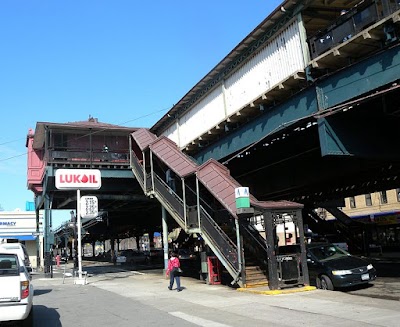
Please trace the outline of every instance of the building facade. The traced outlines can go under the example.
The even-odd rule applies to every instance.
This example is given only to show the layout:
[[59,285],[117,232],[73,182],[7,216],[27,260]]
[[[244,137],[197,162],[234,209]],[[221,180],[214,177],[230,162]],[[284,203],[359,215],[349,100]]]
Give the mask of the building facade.
[[[345,207],[341,207],[342,211],[350,217],[359,221],[367,222],[372,224],[371,236],[373,243],[387,251],[400,249],[400,188],[388,190],[349,197],[345,199]],[[326,216],[327,220],[333,217],[329,213]]]
[[39,221],[37,222],[35,211],[23,211],[19,209],[12,211],[0,211],[0,242],[20,242],[26,246],[31,264],[33,269],[37,269],[40,268],[40,263],[44,261],[39,258],[43,258],[43,251],[41,251],[43,243],[42,222],[43,216],[39,214]]

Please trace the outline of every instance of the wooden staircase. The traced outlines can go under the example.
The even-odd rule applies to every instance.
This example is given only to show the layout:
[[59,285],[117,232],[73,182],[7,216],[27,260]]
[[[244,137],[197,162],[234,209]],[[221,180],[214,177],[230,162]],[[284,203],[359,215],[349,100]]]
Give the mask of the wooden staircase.
[[[257,257],[249,251],[246,245],[246,239],[243,243],[244,253],[244,275],[245,273],[244,280],[245,280],[244,287],[248,288],[262,286],[268,286],[268,282],[267,275],[268,268],[266,264],[262,264],[263,260]],[[224,226],[220,226],[224,231],[232,240],[236,240],[236,231],[230,226]]]
[[246,242],[244,242],[245,270],[245,287],[267,286],[268,284],[267,273],[268,269],[266,263],[264,266],[261,262],[263,261],[259,258],[256,258],[252,253],[246,250]]

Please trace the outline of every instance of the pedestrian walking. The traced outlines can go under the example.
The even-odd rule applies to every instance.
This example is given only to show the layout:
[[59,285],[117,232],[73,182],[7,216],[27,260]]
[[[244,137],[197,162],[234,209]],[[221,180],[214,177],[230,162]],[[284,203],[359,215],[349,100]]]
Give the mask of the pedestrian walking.
[[57,253],[56,258],[56,263],[57,267],[60,267],[61,257],[59,253]]
[[182,290],[180,282],[180,276],[182,272],[181,268],[180,267],[180,262],[178,256],[176,252],[171,252],[170,258],[168,261],[168,265],[166,273],[167,277],[169,276],[170,278],[170,282],[168,288],[170,290],[172,290],[174,283],[176,280],[177,290],[179,292]]

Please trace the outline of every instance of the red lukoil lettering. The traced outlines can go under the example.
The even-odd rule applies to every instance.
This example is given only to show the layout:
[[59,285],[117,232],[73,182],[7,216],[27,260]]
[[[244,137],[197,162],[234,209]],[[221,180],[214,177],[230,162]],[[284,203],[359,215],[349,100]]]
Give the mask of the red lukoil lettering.
[[67,184],[72,183],[76,184],[77,183],[91,183],[95,184],[99,182],[98,181],[96,178],[96,175],[89,175],[71,174],[67,174],[65,175],[60,175],[60,183]]

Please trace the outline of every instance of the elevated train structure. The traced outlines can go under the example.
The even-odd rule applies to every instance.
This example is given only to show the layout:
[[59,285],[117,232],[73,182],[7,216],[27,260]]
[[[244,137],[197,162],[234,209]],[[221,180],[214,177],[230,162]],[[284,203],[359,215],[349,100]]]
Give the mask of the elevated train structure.
[[[317,225],[323,225],[312,210],[320,206],[329,209],[342,224],[342,231],[360,234],[360,225],[351,230],[352,221],[339,210],[340,200],[348,196],[398,187],[400,160],[398,148],[399,108],[398,104],[400,67],[399,27],[400,7],[397,1],[387,0],[352,1],[348,0],[287,0],[280,5],[200,81],[149,130],[123,127],[102,124],[95,120],[66,124],[38,123],[35,132],[28,135],[28,187],[36,194],[36,210],[45,209],[48,227],[51,209],[73,209],[76,201],[75,193],[56,190],[54,183],[55,170],[62,168],[98,168],[105,182],[100,190],[91,192],[99,197],[100,207],[108,216],[88,229],[94,240],[111,238],[162,230],[160,206],[169,212],[168,227],[180,226],[188,233],[200,233],[239,286],[248,284],[252,272],[246,270],[246,263],[262,273],[272,288],[282,287],[282,266],[274,237],[276,225],[285,221],[287,214],[297,224],[298,248],[288,253],[288,248],[282,249],[282,255],[290,255],[297,264],[294,284],[308,284],[308,277],[305,263],[302,214]],[[263,215],[267,238],[262,238],[251,223],[251,217],[240,217],[232,207],[233,190],[238,185],[248,186],[252,195],[251,205],[256,214]],[[165,182],[166,169],[171,169],[179,180],[175,191]],[[102,152],[102,144],[107,144],[108,152]]]
[[[343,206],[341,200],[346,197],[398,187],[399,159],[397,131],[399,124],[397,99],[399,92],[398,78],[399,74],[399,5],[397,1],[284,1],[163,117],[150,129],[158,135],[165,135],[177,143],[180,148],[200,163],[213,158],[224,164],[241,184],[249,186],[253,194],[260,200],[289,200],[304,204],[310,218],[315,207],[330,207],[344,226],[340,227],[343,233],[352,222],[335,208]],[[354,233],[360,235],[364,233],[358,226]],[[355,242],[362,243],[357,235]],[[365,252],[365,245],[359,249]]]

